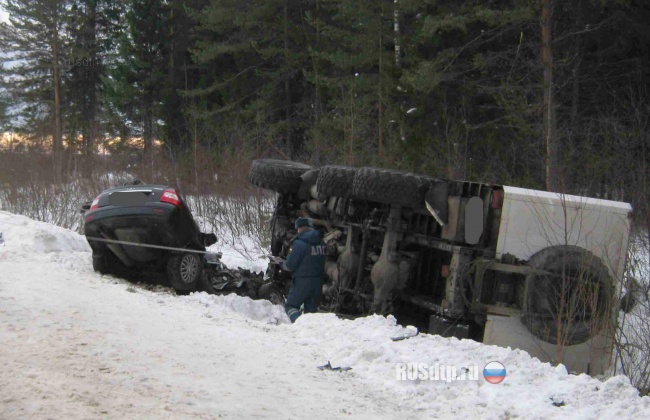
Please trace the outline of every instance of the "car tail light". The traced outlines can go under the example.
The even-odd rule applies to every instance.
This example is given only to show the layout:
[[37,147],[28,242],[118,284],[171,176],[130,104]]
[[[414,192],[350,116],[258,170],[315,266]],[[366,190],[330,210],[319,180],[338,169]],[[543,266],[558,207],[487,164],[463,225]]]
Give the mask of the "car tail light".
[[441,276],[444,277],[448,277],[449,275],[449,266],[447,265],[443,265],[441,268]]
[[498,209],[502,207],[503,203],[503,191],[497,190],[496,190],[492,192],[492,194],[490,206],[492,209]]
[[181,207],[181,203],[180,199],[178,195],[174,189],[166,189],[162,194],[160,200],[162,202],[164,202],[172,204],[178,207]]
[[89,211],[91,211],[96,209],[99,207],[99,203],[101,195],[99,196],[98,196],[93,200],[89,209]]

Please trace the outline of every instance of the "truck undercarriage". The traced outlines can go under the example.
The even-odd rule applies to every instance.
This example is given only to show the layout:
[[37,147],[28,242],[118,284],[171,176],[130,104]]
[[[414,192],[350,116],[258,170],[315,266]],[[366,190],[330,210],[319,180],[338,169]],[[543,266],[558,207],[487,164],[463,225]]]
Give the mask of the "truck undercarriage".
[[[444,180],[386,169],[327,166],[316,169],[286,161],[258,160],[252,163],[249,179],[253,185],[279,192],[272,220],[272,255],[286,257],[294,232],[293,221],[298,216],[311,217],[323,234],[327,250],[322,306],[329,311],[358,315],[404,312],[409,316],[425,317],[429,333],[501,344],[492,338],[501,335],[499,317],[516,319],[530,342],[514,346],[543,348],[541,358],[556,359],[559,353],[551,348],[562,344],[564,355],[574,346],[591,345],[594,339],[609,343],[612,306],[617,287],[614,278],[623,272],[618,259],[614,270],[608,269],[597,249],[580,237],[564,233],[564,243],[547,234],[546,244],[535,249],[527,245],[542,237],[534,223],[552,232],[557,211],[556,204],[532,199],[528,211],[513,212],[517,189],[481,183]],[[267,273],[278,290],[288,291],[290,276],[272,263]],[[618,246],[626,249],[629,222],[616,216],[617,235]],[[577,363],[573,370],[598,372],[609,363],[601,361]],[[508,244],[519,238],[512,229],[518,223],[524,223],[517,230],[528,239],[506,253]],[[538,208],[552,212],[551,216],[536,215],[537,222],[530,216]],[[565,216],[575,213],[582,218],[589,213],[578,206],[574,212],[564,210]]]

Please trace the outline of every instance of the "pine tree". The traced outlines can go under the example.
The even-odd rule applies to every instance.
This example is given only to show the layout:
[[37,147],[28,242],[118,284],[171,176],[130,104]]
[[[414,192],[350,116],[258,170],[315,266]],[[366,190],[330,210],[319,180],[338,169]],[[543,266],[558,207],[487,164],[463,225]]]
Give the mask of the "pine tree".
[[241,2],[232,0],[212,1],[198,16],[200,37],[194,50],[194,58],[207,72],[205,84],[186,94],[209,101],[205,116],[237,126],[230,131],[248,131],[249,142],[258,145],[267,144],[281,151],[285,157],[295,157],[302,149],[308,122],[313,114],[312,103],[304,99],[314,94],[304,77],[311,64],[308,49],[314,34],[304,21],[304,17],[314,5],[282,0]]
[[317,143],[326,160],[358,164],[371,161],[382,162],[387,144],[394,144],[402,139],[398,130],[391,129],[390,122],[400,113],[399,104],[395,99],[400,61],[395,59],[395,34],[394,30],[396,6],[394,1],[367,1],[351,2],[335,0],[321,3],[318,12],[309,21],[318,34],[317,43],[311,48],[315,63],[310,80],[317,85],[320,98],[325,98],[326,108],[313,133],[314,137],[326,137]]
[[11,127],[9,112],[9,104],[11,103],[10,98],[7,92],[1,89],[0,94],[0,130],[5,131]]
[[71,46],[70,55],[63,62],[68,81],[67,85],[70,101],[70,114],[68,122],[72,138],[76,138],[77,131],[81,136],[81,150],[85,156],[83,169],[86,176],[91,175],[96,144],[100,136],[102,113],[102,82],[107,73],[115,49],[117,25],[121,14],[121,3],[110,0],[73,0],[70,12],[69,33]]
[[87,177],[92,171],[96,143],[100,136],[101,126],[102,96],[102,81],[106,74],[111,61],[111,56],[113,52],[117,27],[115,22],[119,22],[120,12],[120,4],[110,0],[74,0],[72,4],[70,16],[70,32],[71,48],[70,55],[64,59],[65,69],[68,76],[67,88],[70,100],[70,114],[68,123],[71,127],[72,137],[76,139],[77,130],[81,136],[82,150],[85,157],[84,162],[84,172]]
[[[541,120],[540,107],[533,106],[541,100],[539,61],[539,27],[535,1],[489,3],[445,1],[425,2],[406,0],[401,3],[404,22],[401,88],[408,93],[409,109],[417,109],[406,118],[407,130],[416,139],[409,151],[415,165],[432,174],[443,177],[526,183],[542,172],[542,167],[531,162],[528,156],[540,154],[541,138],[537,131]],[[535,145],[530,143],[535,137],[540,139]]]
[[16,124],[29,133],[41,132],[52,138],[51,145],[54,165],[53,172],[55,180],[60,181],[63,174],[63,154],[62,91],[63,79],[61,61],[68,47],[64,26],[68,15],[67,2],[62,0],[44,0],[40,1],[18,0],[4,0],[1,5],[10,15],[10,24],[3,23],[1,27],[0,49],[5,60],[3,86],[17,102],[17,106],[12,110]]
[[143,141],[142,158],[145,168],[151,168],[153,139],[160,135],[158,122],[162,114],[161,107],[162,92],[165,87],[167,70],[165,59],[167,55],[166,49],[169,44],[168,17],[167,1],[159,0],[140,1],[134,0],[128,4],[125,16],[125,27],[119,41],[119,58],[106,81],[107,96],[110,100],[113,112],[126,120],[125,124],[130,132],[140,135]]

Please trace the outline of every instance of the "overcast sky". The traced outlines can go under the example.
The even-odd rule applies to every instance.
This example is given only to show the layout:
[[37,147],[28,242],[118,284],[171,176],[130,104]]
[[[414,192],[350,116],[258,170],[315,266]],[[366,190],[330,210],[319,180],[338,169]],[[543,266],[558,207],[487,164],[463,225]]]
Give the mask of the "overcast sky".
[[4,9],[0,8],[0,22],[8,22],[8,14]]

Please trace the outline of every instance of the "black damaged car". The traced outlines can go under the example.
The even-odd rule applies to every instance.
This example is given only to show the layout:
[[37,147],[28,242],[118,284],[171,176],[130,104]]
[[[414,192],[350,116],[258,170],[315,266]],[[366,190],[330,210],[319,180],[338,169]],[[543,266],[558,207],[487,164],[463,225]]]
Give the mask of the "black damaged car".
[[85,220],[84,233],[92,249],[93,270],[105,274],[144,273],[149,274],[166,273],[170,285],[177,291],[186,293],[202,288],[202,280],[205,263],[204,255],[207,246],[214,244],[217,239],[213,233],[207,234],[200,231],[189,209],[176,189],[170,186],[158,185],[149,185],[136,182],[127,185],[105,190],[92,201],[82,205]]

